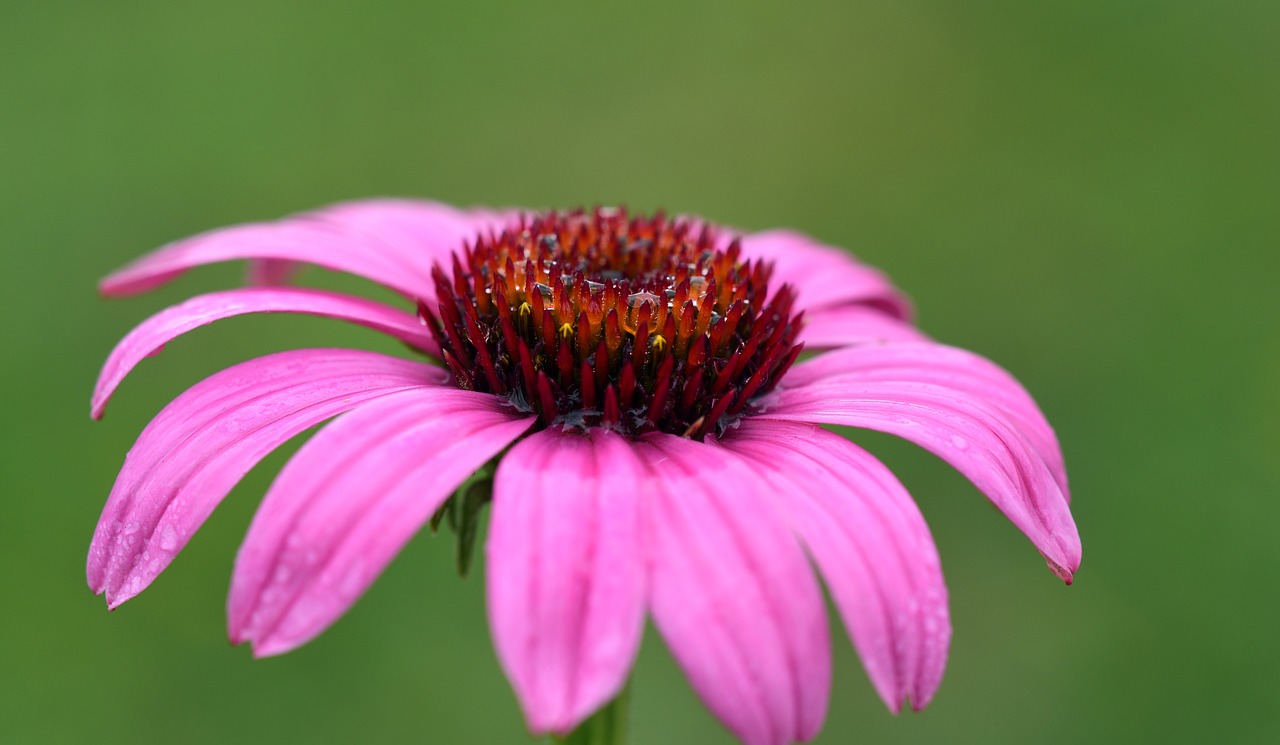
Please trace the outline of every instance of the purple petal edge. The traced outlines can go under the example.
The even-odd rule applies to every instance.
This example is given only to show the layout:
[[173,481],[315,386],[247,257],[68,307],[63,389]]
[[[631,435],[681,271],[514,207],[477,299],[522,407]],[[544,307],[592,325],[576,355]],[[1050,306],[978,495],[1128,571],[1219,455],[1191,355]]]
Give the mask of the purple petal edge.
[[281,353],[245,362],[214,375],[184,392],[160,412],[145,429],[128,455],[109,496],[91,542],[86,569],[87,582],[96,594],[106,594],[109,607],[115,608],[146,588],[167,566],[240,478],[268,452],[307,428],[375,398],[404,389],[444,384],[446,376],[439,368],[368,352],[307,349]]
[[1080,539],[1066,499],[1045,461],[1003,410],[956,388],[927,383],[865,382],[841,378],[831,383],[817,383],[778,391],[772,404],[758,416],[765,418],[860,427],[894,434],[917,444],[946,461],[972,481],[1038,548],[1055,574],[1070,585],[1081,561]]
[[281,654],[302,645],[324,631],[356,601],[463,480],[525,432],[534,420],[516,413],[494,396],[450,388],[422,388],[393,394],[340,418],[317,434],[285,466],[261,504],[238,555],[228,601],[228,634],[234,643],[250,641],[257,657]]
[[945,386],[1000,409],[1030,442],[1051,470],[1060,489],[1069,501],[1070,497],[1064,459],[1055,432],[1030,394],[1010,373],[986,358],[962,349],[926,341],[916,343],[900,343],[833,350],[795,366],[783,382],[783,387],[798,388],[813,384],[877,382],[929,383]]
[[413,298],[433,296],[432,263],[447,258],[482,231],[496,229],[514,220],[512,213],[464,210],[436,202],[406,199],[373,199],[338,204],[271,222],[250,223],[213,230],[163,246],[109,275],[99,285],[105,296],[125,296],[145,292],[166,284],[188,270],[205,264],[244,259],[260,261],[251,271],[252,281],[279,282],[291,274],[293,264],[305,263],[364,277]]
[[169,342],[185,333],[225,318],[254,313],[298,313],[339,319],[380,331],[431,354],[438,354],[438,346],[430,333],[413,314],[362,298],[317,290],[271,288],[234,290],[201,295],[160,312],[136,327],[119,342],[109,355],[94,389],[91,406],[91,417],[100,419],[112,394],[133,368],[145,358],[156,354]]
[[773,229],[741,236],[741,242],[744,258],[770,261],[775,265],[770,287],[790,284],[797,293],[796,309],[805,311],[857,304],[873,308],[905,321],[913,320],[914,312],[909,300],[882,272],[859,261],[849,252],[826,245],[802,233],[786,229]]
[[830,640],[822,595],[801,545],[764,492],[769,486],[746,468],[741,460],[714,443],[700,443],[669,435],[648,435],[636,447],[654,485],[649,506],[650,607],[656,624],[696,691],[713,713],[747,745],[777,745],[814,738],[825,717],[831,681]]
[[914,342],[927,341],[928,337],[909,322],[867,305],[851,305],[828,308],[820,308],[806,312],[803,326],[796,340],[805,345],[806,351],[891,342]]
[[849,441],[811,424],[749,419],[721,440],[725,448],[749,460],[753,469],[774,487],[770,493],[808,548],[828,586],[872,682],[890,710],[897,714],[905,700],[917,711],[930,702],[943,676],[951,634],[947,595],[936,547],[921,513],[904,488],[882,463]]
[[515,690],[533,734],[567,734],[620,691],[626,681],[641,640],[646,596],[642,504],[648,497],[647,483],[631,443],[623,436],[600,429],[588,435],[543,430],[523,440],[504,456],[497,474],[488,542],[486,546],[488,613],[499,659]]

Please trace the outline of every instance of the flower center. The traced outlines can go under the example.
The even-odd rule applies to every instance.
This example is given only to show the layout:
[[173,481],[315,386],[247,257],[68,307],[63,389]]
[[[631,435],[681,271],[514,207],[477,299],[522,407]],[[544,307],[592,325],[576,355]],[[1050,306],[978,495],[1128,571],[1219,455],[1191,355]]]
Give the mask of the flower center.
[[798,356],[800,319],[791,315],[794,294],[785,284],[769,298],[770,263],[743,261],[737,240],[720,252],[708,227],[661,215],[630,218],[624,210],[598,209],[592,212],[546,213],[527,220],[496,237],[483,236],[454,256],[451,275],[438,265],[433,270],[439,304],[436,312],[422,303],[420,313],[439,341],[444,359],[460,387],[504,396],[519,410],[537,414],[540,427],[588,428],[600,426],[635,435],[655,430],[698,439],[733,425],[752,401],[770,391]]

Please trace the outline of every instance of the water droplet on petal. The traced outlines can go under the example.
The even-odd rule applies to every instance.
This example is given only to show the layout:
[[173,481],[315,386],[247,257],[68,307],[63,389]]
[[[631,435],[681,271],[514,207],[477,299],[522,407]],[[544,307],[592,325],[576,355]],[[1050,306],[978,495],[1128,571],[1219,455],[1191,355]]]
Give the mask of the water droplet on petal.
[[166,523],[161,532],[159,547],[164,551],[171,552],[177,549],[179,538],[178,532],[173,525]]

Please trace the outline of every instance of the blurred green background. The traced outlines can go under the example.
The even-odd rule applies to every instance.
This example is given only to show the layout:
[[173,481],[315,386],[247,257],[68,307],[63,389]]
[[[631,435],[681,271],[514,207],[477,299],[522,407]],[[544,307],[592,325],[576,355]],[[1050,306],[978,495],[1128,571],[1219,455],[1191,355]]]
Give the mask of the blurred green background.
[[[192,294],[237,283],[242,266],[202,269],[151,296],[109,303],[96,297],[95,280],[144,250],[204,229],[368,195],[419,195],[461,204],[568,206],[603,202],[698,213],[749,229],[793,225],[886,269],[918,302],[922,327],[940,339],[979,351],[1012,369],[1037,396],[1064,442],[1086,554],[1076,586],[1063,588],[1024,539],[943,463],[887,437],[863,437],[899,474],[921,503],[940,546],[953,600],[955,635],[947,679],[927,712],[894,718],[880,705],[839,627],[831,715],[819,742],[1280,742],[1277,535],[1280,518],[1280,206],[1280,3],[1159,0],[1108,2],[595,3],[237,2],[8,2],[0,10],[0,244],[3,248],[3,558],[6,590],[0,632],[0,740],[7,742],[528,742],[512,696],[496,664],[483,615],[482,582],[453,576],[449,540],[421,536],[338,626],[297,653],[260,662],[224,641],[224,598],[234,553],[259,498],[293,446],[272,456],[240,485],[167,574],[148,592],[111,615],[84,586],[87,539],[125,452],[150,416],[188,385],[234,362],[281,348],[348,345],[398,352],[376,334],[315,319],[264,317],[231,320],[178,341],[126,381],[104,423],[88,420],[88,392],[109,348],[145,316]],[[729,743],[651,633],[636,672],[634,743]],[[307,283],[363,291],[364,283],[312,271]]]

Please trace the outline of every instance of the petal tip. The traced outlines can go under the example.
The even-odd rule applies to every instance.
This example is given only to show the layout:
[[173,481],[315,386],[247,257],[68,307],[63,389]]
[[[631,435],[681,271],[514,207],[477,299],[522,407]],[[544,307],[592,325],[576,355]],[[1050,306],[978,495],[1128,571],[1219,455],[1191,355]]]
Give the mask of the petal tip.
[[103,569],[94,559],[94,557],[91,552],[90,560],[86,568],[86,583],[88,587],[94,595],[99,596],[103,594],[105,590],[105,583],[103,577],[105,573]]
[[922,712],[930,704],[933,697],[933,692],[924,693],[918,692],[914,695],[907,696],[907,703],[913,712],[918,713]]
[[1069,568],[1059,564],[1052,559],[1045,557],[1046,563],[1053,574],[1063,581],[1068,586],[1072,585],[1074,581],[1074,574],[1078,569],[1079,561],[1073,562],[1075,569]]
[[125,270],[118,270],[99,280],[97,287],[98,294],[105,299],[112,299],[130,296],[137,293],[132,287],[125,274]]
[[282,655],[291,651],[300,645],[291,642],[273,638],[269,638],[264,640],[251,640],[252,652],[253,659],[263,659]]
[[574,731],[576,726],[564,721],[564,717],[556,716],[537,716],[533,713],[526,711],[525,718],[526,729],[533,738],[551,737],[560,740],[566,740]]
[[241,624],[235,624],[229,620],[227,630],[227,636],[229,643],[233,646],[238,646],[243,644],[252,640],[252,636],[248,629]]
[[103,593],[108,604],[108,610],[114,610],[143,592],[149,587],[156,575],[152,575],[150,578],[131,572],[117,581],[109,578],[103,581],[104,586]]

